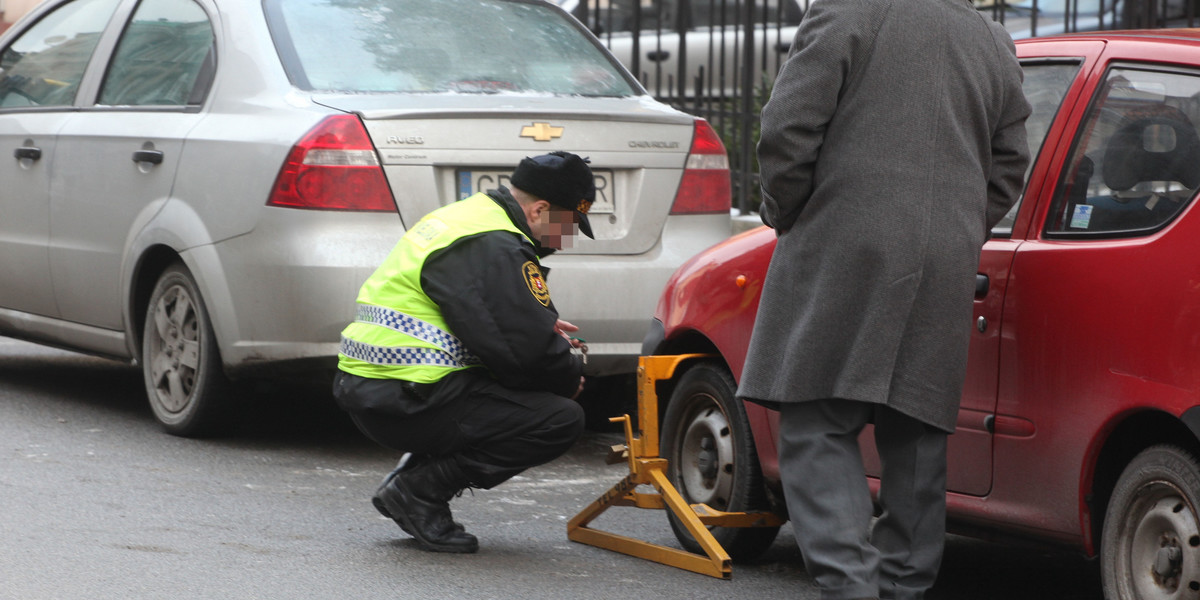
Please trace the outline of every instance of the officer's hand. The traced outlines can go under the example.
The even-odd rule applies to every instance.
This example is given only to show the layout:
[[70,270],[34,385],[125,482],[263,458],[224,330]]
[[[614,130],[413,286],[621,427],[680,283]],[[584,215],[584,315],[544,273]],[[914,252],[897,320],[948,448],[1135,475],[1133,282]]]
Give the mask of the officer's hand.
[[581,339],[570,336],[569,333],[578,331],[579,327],[572,324],[566,321],[559,319],[555,323],[554,331],[566,339],[573,348],[578,348],[584,343]]
[[558,319],[555,324],[554,331],[565,338],[569,338],[568,334],[579,330],[579,327],[574,325],[571,323],[561,319]]

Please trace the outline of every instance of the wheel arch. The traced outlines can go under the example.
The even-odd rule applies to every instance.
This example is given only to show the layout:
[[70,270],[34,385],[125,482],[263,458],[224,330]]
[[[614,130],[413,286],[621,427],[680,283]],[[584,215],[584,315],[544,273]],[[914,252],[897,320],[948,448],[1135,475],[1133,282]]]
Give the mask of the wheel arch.
[[147,247],[139,259],[132,274],[128,300],[129,314],[127,322],[130,333],[128,337],[131,354],[141,363],[142,358],[142,340],[144,333],[144,325],[150,299],[158,279],[168,266],[177,261],[181,261],[181,256],[172,248],[163,244]]
[[1144,410],[1128,415],[1115,425],[1101,443],[1091,470],[1091,484],[1084,487],[1085,493],[1083,500],[1088,510],[1088,517],[1083,524],[1085,528],[1086,552],[1090,555],[1097,555],[1098,543],[1103,534],[1104,518],[1117,482],[1125,468],[1138,454],[1152,446],[1160,444],[1173,444],[1200,455],[1200,436],[1197,428],[1200,424],[1200,413],[1194,408],[1184,413],[1183,418],[1158,410]]
[[657,395],[660,400],[658,406],[658,416],[661,423],[666,413],[670,399],[679,381],[686,372],[698,365],[711,361],[718,361],[725,369],[730,370],[728,363],[715,344],[704,334],[694,329],[680,332],[676,332],[668,339],[664,339],[652,348],[643,348],[645,354],[662,355],[699,354],[714,354],[713,358],[691,360],[681,363],[671,378],[657,381],[655,386]]

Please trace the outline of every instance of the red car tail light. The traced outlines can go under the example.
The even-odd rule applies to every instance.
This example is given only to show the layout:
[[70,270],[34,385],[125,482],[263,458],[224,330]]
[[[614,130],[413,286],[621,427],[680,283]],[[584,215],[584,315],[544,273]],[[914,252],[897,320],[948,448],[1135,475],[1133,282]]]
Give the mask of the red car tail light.
[[693,139],[685,167],[684,173],[671,210],[671,214],[703,214],[729,212],[731,208],[731,184],[728,159],[724,145],[707,121],[696,118]]
[[352,115],[335,115],[323,120],[303,137],[290,151],[278,175],[268,202],[272,206],[308,209],[358,211],[396,211],[395,202],[372,143],[360,119]]

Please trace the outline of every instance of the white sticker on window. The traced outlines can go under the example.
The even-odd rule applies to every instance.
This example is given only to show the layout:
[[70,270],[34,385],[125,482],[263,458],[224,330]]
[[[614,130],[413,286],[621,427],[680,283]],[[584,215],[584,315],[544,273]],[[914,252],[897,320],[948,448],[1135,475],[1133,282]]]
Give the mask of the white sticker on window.
[[1075,229],[1087,229],[1091,219],[1094,207],[1089,205],[1077,205],[1072,216],[1070,224],[1070,228]]

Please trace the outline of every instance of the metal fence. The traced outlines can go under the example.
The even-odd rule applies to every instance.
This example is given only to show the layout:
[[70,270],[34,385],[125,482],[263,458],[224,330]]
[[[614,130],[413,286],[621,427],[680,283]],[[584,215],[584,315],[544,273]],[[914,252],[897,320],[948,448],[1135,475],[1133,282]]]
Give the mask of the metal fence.
[[[711,122],[726,144],[731,164],[734,206],[744,213],[758,209],[758,179],[755,152],[761,107],[768,97],[773,79],[785,59],[798,24],[810,0],[555,0],[593,31],[657,99]],[[1015,39],[1084,31],[1138,28],[1191,27],[1197,22],[1197,0],[1028,0],[1014,3],[1007,0],[976,0],[977,10],[1004,24]]]

